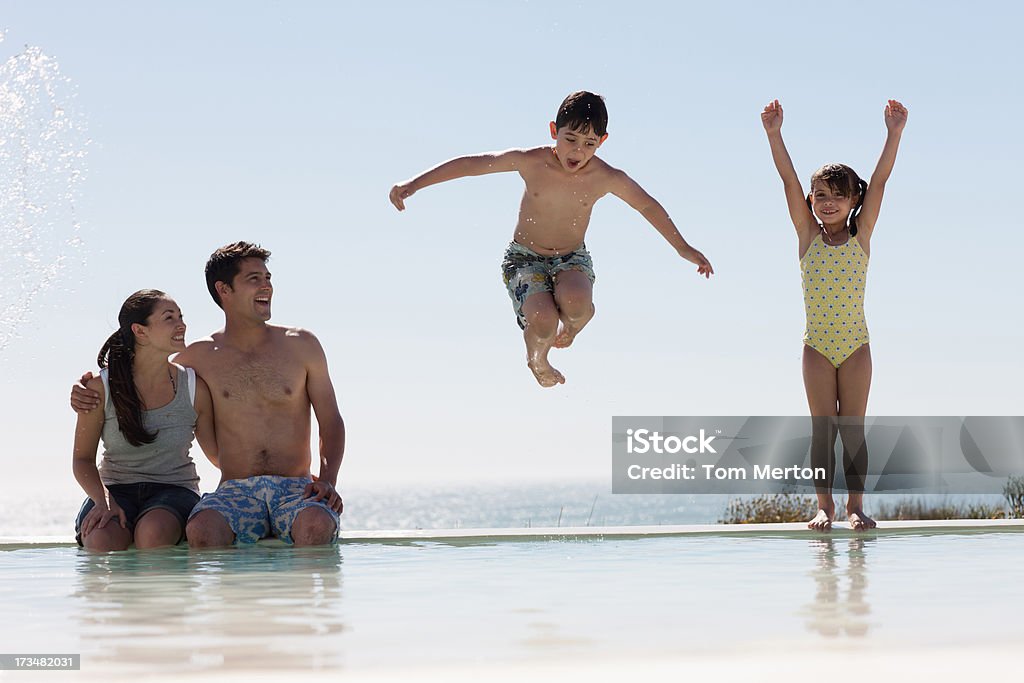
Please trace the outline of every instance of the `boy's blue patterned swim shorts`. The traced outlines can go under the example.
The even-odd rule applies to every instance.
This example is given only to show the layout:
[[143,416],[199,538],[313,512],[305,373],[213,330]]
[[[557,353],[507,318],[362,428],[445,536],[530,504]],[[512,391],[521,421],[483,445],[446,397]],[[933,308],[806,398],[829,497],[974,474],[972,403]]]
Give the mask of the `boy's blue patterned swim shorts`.
[[539,292],[554,292],[555,278],[559,273],[568,270],[574,270],[584,273],[593,285],[596,279],[590,254],[584,245],[569,253],[556,256],[543,256],[514,241],[506,249],[502,264],[503,279],[512,302],[519,326],[525,330],[526,321],[522,309],[528,297]]

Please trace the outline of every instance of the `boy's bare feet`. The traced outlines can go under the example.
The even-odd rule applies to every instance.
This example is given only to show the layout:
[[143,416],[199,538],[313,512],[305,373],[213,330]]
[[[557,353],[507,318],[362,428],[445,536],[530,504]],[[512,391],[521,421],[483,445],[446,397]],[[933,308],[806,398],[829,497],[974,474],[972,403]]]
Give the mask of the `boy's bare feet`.
[[807,525],[809,529],[820,531],[830,531],[832,526],[834,511],[828,511],[824,509],[819,509],[817,513],[813,519],[809,521]]
[[569,347],[580,330],[563,324],[553,344],[553,348],[565,348]]
[[563,318],[561,328],[554,341],[553,348],[567,348],[572,344],[576,336],[587,324],[593,317],[597,308],[591,303],[591,312],[589,316],[575,323],[570,322]]
[[527,361],[528,366],[540,385],[544,387],[552,387],[558,384],[565,384],[565,377],[545,359],[532,359]]
[[859,507],[847,509],[847,516],[850,528],[855,531],[862,531],[874,528],[877,526],[876,522],[865,514]]

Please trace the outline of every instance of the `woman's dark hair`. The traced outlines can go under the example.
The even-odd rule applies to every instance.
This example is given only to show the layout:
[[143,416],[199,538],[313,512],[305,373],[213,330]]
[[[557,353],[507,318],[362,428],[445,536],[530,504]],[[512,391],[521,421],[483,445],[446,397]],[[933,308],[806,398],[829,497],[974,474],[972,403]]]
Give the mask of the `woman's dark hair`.
[[[868,184],[863,180],[849,167],[843,164],[828,164],[817,170],[811,177],[811,185],[819,181],[825,183],[834,194],[846,197],[857,196],[857,202],[849,218],[850,235],[854,236],[857,232],[856,220],[862,208]],[[807,201],[808,207],[811,208],[811,194],[808,194]]]
[[118,315],[119,329],[113,333],[103,345],[97,357],[98,367],[108,369],[108,382],[110,397],[114,406],[120,430],[130,444],[137,447],[154,441],[157,434],[147,432],[143,424],[143,407],[134,382],[133,373],[136,340],[132,328],[133,324],[145,324],[160,300],[168,298],[164,292],[152,289],[145,289],[133,293],[123,304]]

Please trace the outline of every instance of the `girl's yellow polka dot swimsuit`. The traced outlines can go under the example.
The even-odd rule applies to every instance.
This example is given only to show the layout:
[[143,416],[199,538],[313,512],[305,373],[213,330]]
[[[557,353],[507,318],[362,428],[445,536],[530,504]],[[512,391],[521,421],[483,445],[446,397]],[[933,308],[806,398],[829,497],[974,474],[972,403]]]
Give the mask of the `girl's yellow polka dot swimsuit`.
[[868,257],[855,237],[851,236],[844,245],[827,246],[819,233],[800,261],[806,314],[806,328],[803,342],[829,360],[837,368],[859,347],[870,342],[863,309]]

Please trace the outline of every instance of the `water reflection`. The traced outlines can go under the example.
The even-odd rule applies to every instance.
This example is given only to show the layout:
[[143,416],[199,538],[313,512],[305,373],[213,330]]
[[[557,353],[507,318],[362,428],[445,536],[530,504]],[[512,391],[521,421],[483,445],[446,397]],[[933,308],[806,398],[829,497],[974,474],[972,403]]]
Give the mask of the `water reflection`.
[[301,548],[259,546],[197,552],[183,547],[152,551],[101,554],[81,552],[76,563],[76,582],[73,596],[83,650],[83,660],[102,666],[116,664],[119,672],[160,670],[164,673],[217,669],[303,669],[336,668],[343,663],[337,640],[343,632],[341,549],[337,547]]
[[[812,539],[809,544],[816,567],[809,573],[815,584],[815,596],[800,612],[805,618],[807,628],[827,637],[862,637],[868,634],[870,623],[867,617],[871,610],[866,598],[867,582],[866,545],[873,541],[862,538],[838,539]],[[845,543],[846,566],[845,573],[840,567],[842,547]],[[845,596],[843,592],[844,577],[846,585]]]

